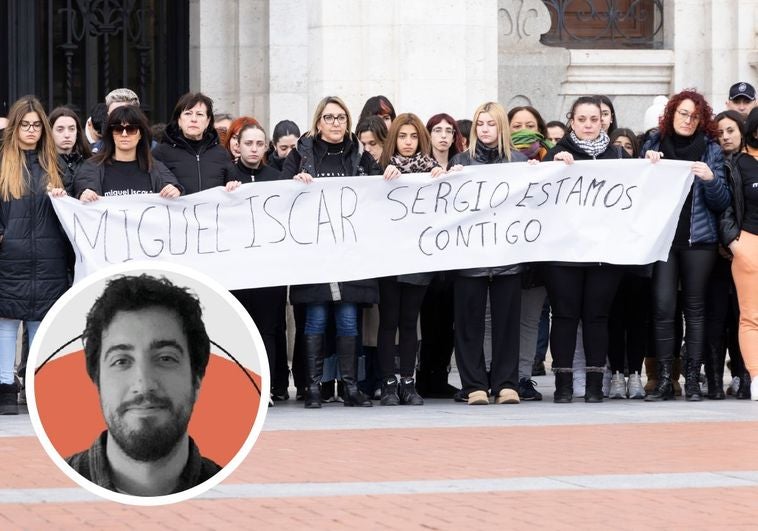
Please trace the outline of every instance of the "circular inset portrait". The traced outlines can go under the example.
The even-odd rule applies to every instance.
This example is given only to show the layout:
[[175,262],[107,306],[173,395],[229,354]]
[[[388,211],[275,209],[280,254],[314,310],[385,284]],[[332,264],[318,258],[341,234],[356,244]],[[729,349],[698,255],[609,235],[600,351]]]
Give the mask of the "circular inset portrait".
[[74,285],[48,312],[31,344],[27,374],[27,399],[34,429],[48,454],[61,470],[87,490],[113,501],[138,505],[158,505],[186,500],[209,489],[228,477],[248,454],[260,432],[267,412],[268,400],[261,400],[261,389],[269,389],[269,369],[263,341],[247,311],[226,289],[210,278],[185,267],[167,263],[137,262],[101,270]]

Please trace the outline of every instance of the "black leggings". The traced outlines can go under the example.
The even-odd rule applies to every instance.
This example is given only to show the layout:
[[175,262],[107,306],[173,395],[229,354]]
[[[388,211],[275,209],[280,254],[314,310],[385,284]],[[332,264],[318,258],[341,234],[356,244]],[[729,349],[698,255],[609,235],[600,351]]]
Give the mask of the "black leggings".
[[397,281],[397,277],[379,278],[380,301],[379,306],[379,327],[377,339],[377,349],[383,379],[394,377],[395,371],[394,363],[396,330],[399,331],[400,377],[412,377],[415,367],[418,338],[417,333],[417,320],[427,286],[409,284]]
[[587,367],[604,367],[607,359],[609,338],[608,321],[611,308],[622,273],[621,269],[612,265],[545,265],[544,270],[544,277],[552,312],[552,327],[550,337],[550,345],[554,368],[572,369],[578,325],[581,319],[583,340]]
[[674,353],[678,346],[675,339],[675,326],[674,322],[676,313],[677,291],[680,281],[682,290],[681,304],[686,326],[685,340],[688,358],[698,364],[702,362],[706,339],[705,314],[705,306],[707,287],[711,272],[717,256],[716,248],[672,248],[666,262],[659,261],[654,264],[652,284],[653,306],[653,327],[655,342],[656,356],[659,361],[668,361],[673,359]]
[[706,322],[708,343],[714,357],[717,353],[722,361],[725,357],[726,349],[728,349],[731,361],[731,372],[733,376],[742,376],[744,372],[744,364],[739,347],[738,334],[739,309],[736,290],[731,273],[731,261],[719,256],[715,262],[707,288]]
[[641,372],[643,358],[652,355],[652,334],[650,325],[651,309],[651,279],[636,273],[626,272],[622,278],[612,308],[609,321],[609,359],[611,372],[625,372],[625,365],[630,373]]

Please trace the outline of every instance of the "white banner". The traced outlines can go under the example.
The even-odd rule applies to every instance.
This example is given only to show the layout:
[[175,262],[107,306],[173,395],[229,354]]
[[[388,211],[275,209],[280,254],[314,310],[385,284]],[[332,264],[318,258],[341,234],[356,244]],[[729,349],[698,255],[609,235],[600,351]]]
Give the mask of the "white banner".
[[76,254],[76,281],[105,265],[143,259],[157,259],[183,263],[216,278],[229,289],[362,279],[414,272],[446,270],[542,261],[605,262],[620,264],[643,264],[666,259],[678,217],[692,181],[688,163],[675,161],[615,160],[578,162],[572,165],[556,162],[529,165],[525,163],[471,166],[434,180],[427,174],[404,175],[391,182],[376,176],[316,179],[312,184],[284,181],[246,184],[230,193],[218,188],[167,201],[154,194],[103,198],[87,205],[69,197],[52,200]]

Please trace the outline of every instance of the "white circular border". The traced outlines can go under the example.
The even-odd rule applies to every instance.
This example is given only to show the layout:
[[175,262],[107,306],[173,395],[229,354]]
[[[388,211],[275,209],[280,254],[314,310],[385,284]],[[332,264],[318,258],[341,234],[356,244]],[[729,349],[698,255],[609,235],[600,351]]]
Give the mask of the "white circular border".
[[[29,413],[35,433],[46,452],[59,469],[80,486],[93,494],[114,502],[131,505],[148,506],[166,505],[185,501],[206,492],[226,479],[242,462],[248,455],[261,432],[268,409],[268,392],[263,391],[270,389],[270,375],[265,347],[259,332],[252,319],[238,300],[216,281],[204,274],[185,266],[167,262],[145,261],[135,261],[105,268],[83,279],[74,285],[55,303],[42,322],[30,348],[25,380]],[[253,346],[260,367],[261,393],[258,410],[250,433],[237,453],[218,473],[199,485],[178,493],[161,496],[145,497],[119,493],[99,486],[85,478],[69,466],[53,445],[43,427],[36,404],[34,375],[39,355],[39,346],[48,328],[65,310],[68,303],[92,285],[117,275],[143,273],[165,276],[178,285],[190,288],[197,294],[197,290],[192,287],[193,283],[203,284],[209,288],[235,311],[246,325],[253,341]],[[174,277],[186,277],[179,281]]]

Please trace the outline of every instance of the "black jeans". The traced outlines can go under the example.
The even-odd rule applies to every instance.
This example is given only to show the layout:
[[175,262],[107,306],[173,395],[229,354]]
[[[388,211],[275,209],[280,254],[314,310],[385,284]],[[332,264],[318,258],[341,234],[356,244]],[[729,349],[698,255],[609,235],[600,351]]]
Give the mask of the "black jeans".
[[554,368],[572,369],[578,325],[581,319],[583,340],[587,367],[604,367],[608,356],[609,334],[608,323],[611,307],[623,272],[620,268],[612,265],[567,265],[552,264],[544,266],[544,277],[552,312],[552,327],[550,337],[550,344]]
[[394,359],[395,355],[395,332],[399,331],[400,377],[412,377],[414,372],[418,342],[417,327],[419,312],[427,286],[398,282],[395,276],[378,279],[380,296],[379,311],[379,327],[377,339],[377,349],[383,379],[394,377],[395,373]]
[[728,348],[731,361],[731,375],[742,377],[745,371],[738,340],[739,309],[736,290],[731,273],[731,262],[719,255],[715,262],[707,288],[706,322],[708,345],[723,359]]
[[708,282],[717,256],[717,252],[715,248],[672,248],[666,262],[659,261],[654,264],[652,284],[653,306],[653,327],[655,342],[656,358],[660,361],[671,361],[678,346],[676,342],[675,323],[677,292],[680,281],[682,289],[681,304],[686,326],[685,340],[688,358],[698,364],[702,362],[706,344],[705,305]]
[[[455,354],[464,393],[469,393],[473,391],[491,389],[493,395],[497,395],[503,387],[518,390],[518,373],[520,334],[521,274],[490,277],[456,277],[455,284]],[[483,348],[485,325],[485,313],[488,291],[490,298],[490,305],[492,328],[492,359],[488,381]]]
[[643,358],[652,355],[651,306],[651,278],[633,273],[625,272],[621,280],[611,311],[609,322],[609,359],[611,372],[624,372],[627,367],[630,373],[641,372]]
[[[286,332],[286,285],[285,286],[271,287],[236,290],[231,292],[240,302],[254,321],[262,337],[269,363],[271,378],[271,387],[279,392],[288,388],[288,377],[286,343],[282,338]],[[277,373],[277,366],[281,372],[282,362],[285,372],[283,382],[281,373]]]

